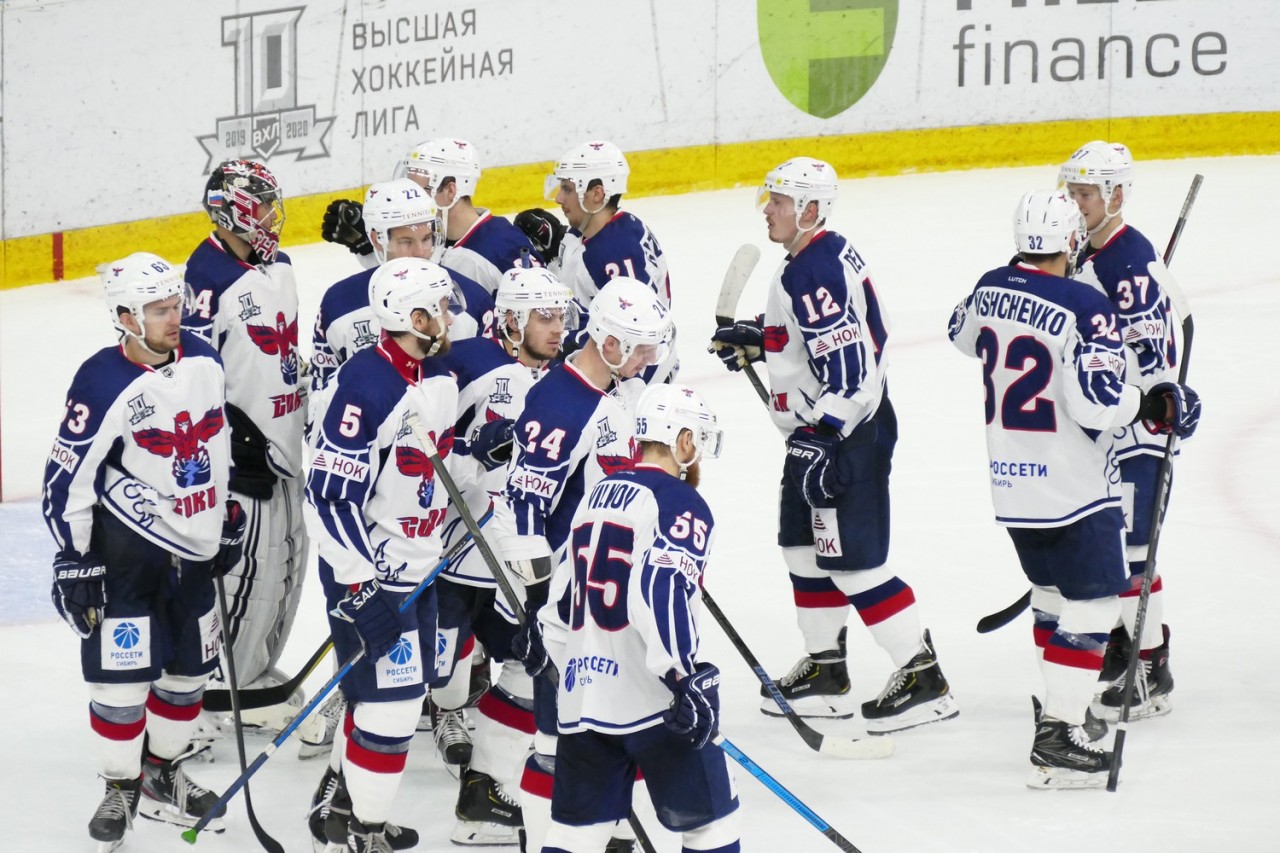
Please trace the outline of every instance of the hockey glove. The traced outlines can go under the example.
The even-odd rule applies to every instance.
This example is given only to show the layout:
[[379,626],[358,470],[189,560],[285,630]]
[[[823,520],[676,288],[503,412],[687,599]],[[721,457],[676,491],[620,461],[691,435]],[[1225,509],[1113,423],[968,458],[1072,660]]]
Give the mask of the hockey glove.
[[668,710],[663,713],[663,722],[675,735],[686,736],[696,749],[701,749],[717,735],[719,718],[719,695],[720,672],[716,666],[705,662],[698,662],[695,668],[695,672],[682,680],[677,681],[674,675],[670,673],[663,679],[675,695]]
[[473,435],[470,446],[471,455],[488,471],[492,471],[505,465],[511,459],[514,437],[514,420],[507,418],[500,418],[483,423]]
[[219,551],[212,562],[212,573],[218,577],[223,576],[241,561],[243,550],[243,543],[247,526],[247,516],[239,502],[233,499],[226,501],[226,514],[223,523]]
[[751,320],[742,320],[720,326],[715,330],[708,351],[717,356],[730,371],[739,371],[748,364],[761,361],[764,357],[764,335],[761,316]]
[[106,566],[91,553],[79,558],[71,552],[63,551],[56,556],[53,564],[54,580],[52,591],[52,600],[59,614],[82,639],[88,639],[104,617],[106,601],[105,582]]
[[531,677],[537,677],[548,669],[551,662],[543,641],[541,628],[537,620],[536,612],[531,611],[511,643],[512,654],[523,663],[526,674]]
[[1150,392],[1154,395],[1163,395],[1172,404],[1173,414],[1171,421],[1158,420],[1155,424],[1157,431],[1166,434],[1172,432],[1180,438],[1190,438],[1197,428],[1201,413],[1201,405],[1199,395],[1188,386],[1172,382],[1164,382],[1153,386]]
[[552,213],[540,208],[523,210],[515,217],[514,224],[526,235],[533,246],[542,256],[545,261],[549,262],[557,257],[561,241],[567,229]]
[[394,596],[380,585],[375,578],[361,583],[352,585],[347,594],[330,613],[336,618],[352,623],[365,646],[366,654],[371,661],[379,659],[388,652],[403,632]]
[[812,507],[828,506],[840,492],[834,467],[835,456],[841,439],[839,434],[826,425],[815,427],[803,427],[794,431],[787,439],[787,455],[785,461],[785,473],[801,491],[807,503]]
[[325,241],[345,246],[355,255],[364,256],[371,254],[373,249],[366,232],[362,214],[362,204],[358,201],[339,199],[331,202],[325,212],[322,223],[321,235]]

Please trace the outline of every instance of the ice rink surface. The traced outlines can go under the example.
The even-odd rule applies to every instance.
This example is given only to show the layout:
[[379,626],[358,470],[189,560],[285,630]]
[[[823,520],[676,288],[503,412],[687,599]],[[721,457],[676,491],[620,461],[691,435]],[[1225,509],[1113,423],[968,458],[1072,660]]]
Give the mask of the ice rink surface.
[[[891,484],[895,508],[890,563],[913,587],[962,710],[957,720],[897,735],[897,753],[887,760],[851,763],[810,752],[785,722],[760,715],[756,678],[707,616],[704,655],[722,668],[723,732],[865,853],[1148,853],[1280,850],[1280,776],[1272,765],[1280,745],[1280,685],[1269,628],[1280,593],[1280,395],[1274,378],[1280,373],[1280,273],[1269,253],[1280,238],[1274,200],[1280,184],[1280,156],[1140,163],[1127,219],[1163,250],[1193,174],[1207,178],[1172,266],[1192,305],[1197,329],[1188,382],[1203,395],[1205,418],[1177,465],[1173,501],[1160,549],[1176,687],[1172,715],[1132,725],[1119,792],[1035,792],[1024,788],[1032,730],[1029,696],[1041,686],[1032,651],[1029,615],[993,635],[975,634],[975,620],[1017,599],[1026,588],[1007,537],[993,522],[987,483],[979,366],[953,349],[944,335],[951,310],[985,270],[1004,264],[1012,253],[1011,214],[1023,191],[1054,186],[1053,166],[845,180],[829,227],[850,237],[869,265],[890,318],[889,382],[901,429]],[[52,543],[38,515],[42,469],[74,369],[113,337],[96,278],[0,292],[0,395],[3,430],[3,555],[0,559],[0,667],[6,686],[0,709],[0,750],[6,765],[3,850],[92,851],[85,827],[100,797],[75,636],[57,618],[48,600]],[[704,349],[724,268],[741,242],[756,242],[764,256],[741,301],[740,317],[763,311],[766,282],[783,251],[767,242],[752,188],[626,202],[655,232],[669,258],[683,367],[680,379],[702,390],[727,430],[725,455],[704,467],[703,489],[719,522],[707,586],[774,678],[786,672],[802,651],[785,570],[773,537],[782,443],[744,376],[727,374]],[[251,783],[258,818],[291,852],[311,849],[303,817],[322,762],[300,762],[287,742]],[[424,833],[421,850],[447,850],[457,784],[440,763],[428,735],[418,736],[393,818]],[[836,847],[740,768],[745,850],[824,851]],[[316,245],[291,249],[303,300],[300,328],[308,330],[323,288],[357,269],[345,249]],[[877,695],[892,667],[858,623],[850,631],[850,668],[858,701]],[[319,587],[310,581],[283,665],[292,673],[325,638]],[[199,849],[248,851],[257,846],[237,797],[224,834],[201,836]],[[233,742],[226,741],[190,775],[219,792],[238,775]],[[176,827],[139,821],[126,851],[183,850]],[[660,851],[678,851],[678,840],[658,827],[647,802],[636,807]],[[859,720],[817,724],[831,734],[857,735]],[[251,735],[251,758],[269,742]],[[120,256],[146,246],[121,245]]]

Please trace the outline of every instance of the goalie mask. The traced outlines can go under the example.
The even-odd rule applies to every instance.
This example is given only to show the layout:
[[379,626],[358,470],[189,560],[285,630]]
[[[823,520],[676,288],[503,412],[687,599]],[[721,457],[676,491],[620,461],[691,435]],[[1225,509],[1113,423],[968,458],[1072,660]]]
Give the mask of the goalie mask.
[[464,140],[449,138],[436,138],[420,144],[408,153],[401,164],[405,176],[423,176],[430,191],[434,196],[450,178],[455,182],[457,189],[454,202],[459,198],[472,196],[481,175],[478,155],[474,146]]
[[635,412],[635,436],[637,440],[663,443],[671,449],[673,456],[677,455],[677,440],[684,430],[690,430],[695,451],[694,457],[683,463],[677,460],[682,476],[686,470],[704,457],[714,459],[719,457],[723,443],[723,432],[717,425],[716,416],[692,388],[677,383],[653,385],[647,388],[638,401]]
[[548,200],[554,200],[563,180],[573,181],[576,193],[583,210],[591,214],[599,211],[587,211],[584,195],[593,181],[601,181],[606,201],[613,196],[626,193],[629,168],[625,157],[617,146],[607,141],[591,141],[582,144],[562,154],[551,173],[545,180],[544,195]]
[[275,176],[263,164],[245,160],[227,160],[215,167],[207,182],[203,204],[212,221],[249,243],[264,264],[273,263],[277,255],[280,236],[285,219],[282,194]]
[[437,206],[429,193],[408,177],[372,184],[366,193],[363,209],[363,216],[366,233],[374,247],[375,256],[379,263],[386,263],[391,230],[398,227],[427,226],[432,229],[433,249],[438,249],[443,239],[443,229],[439,220]]
[[[836,171],[831,165],[823,161],[807,157],[796,157],[783,163],[768,173],[757,197],[756,209],[763,210],[768,203],[771,194],[776,193],[790,197],[794,200],[796,226],[802,231],[812,230],[829,217],[838,189]],[[801,219],[811,201],[817,204],[817,219],[815,225],[808,229],[801,227]]]
[[[371,307],[382,329],[388,332],[407,332],[428,343],[428,356],[434,355],[439,349],[445,337],[444,328],[446,310],[459,312],[465,309],[465,300],[444,268],[429,260],[414,258],[397,258],[386,262],[377,268],[370,280],[369,291]],[[427,335],[413,328],[412,313],[419,309],[440,322],[442,332],[435,336]]]
[[[590,337],[596,344],[606,364],[615,372],[621,369],[638,349],[645,348],[645,364],[650,365],[661,363],[667,358],[674,335],[674,322],[668,310],[651,287],[633,278],[618,276],[609,280],[591,302],[587,330]],[[610,337],[616,338],[620,346],[621,360],[616,365],[604,357],[605,341]]]
[[1073,251],[1073,238],[1078,243],[1082,238],[1083,222],[1078,206],[1061,191],[1042,190],[1029,192],[1022,196],[1015,211],[1013,220],[1015,241],[1019,253],[1053,255]]
[[[127,337],[135,337],[151,354],[160,355],[146,345],[145,306],[174,297],[181,296],[180,308],[190,305],[189,290],[181,273],[162,258],[154,254],[138,252],[116,261],[100,265],[98,269],[112,323],[117,332],[119,342],[123,344]],[[138,324],[141,334],[136,334],[123,325],[120,316],[120,308],[127,310]]]
[[[495,322],[500,326],[503,336],[510,342],[517,345],[523,341],[526,327],[531,313],[536,311],[549,320],[563,316],[565,333],[577,329],[579,322],[578,309],[571,290],[550,272],[540,267],[510,269],[504,274],[495,293],[495,307],[498,317]],[[511,312],[515,320],[516,331],[511,330],[506,319],[507,312]]]

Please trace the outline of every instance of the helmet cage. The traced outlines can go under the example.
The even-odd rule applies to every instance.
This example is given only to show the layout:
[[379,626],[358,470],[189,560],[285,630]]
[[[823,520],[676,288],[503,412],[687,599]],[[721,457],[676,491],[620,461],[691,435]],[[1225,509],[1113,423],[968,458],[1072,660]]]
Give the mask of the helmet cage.
[[[280,236],[285,219],[285,213],[282,192],[274,175],[261,163],[243,160],[228,160],[220,164],[211,175],[207,185],[204,205],[214,223],[227,229],[250,244],[265,264],[273,263],[278,253]],[[271,224],[262,225],[265,219]]]

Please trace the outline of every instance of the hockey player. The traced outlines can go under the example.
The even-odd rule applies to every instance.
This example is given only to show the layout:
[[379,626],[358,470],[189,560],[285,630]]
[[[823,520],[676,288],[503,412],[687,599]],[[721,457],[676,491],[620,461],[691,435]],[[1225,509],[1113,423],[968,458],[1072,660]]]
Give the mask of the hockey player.
[[[89,718],[107,791],[88,827],[103,851],[117,848],[139,810],[146,816],[190,826],[210,812],[218,798],[186,777],[183,767],[208,676],[218,665],[220,630],[213,577],[238,559],[246,519],[229,495],[230,444],[224,416],[224,370],[216,353],[202,340],[180,328],[185,289],[180,273],[157,255],[138,253],[100,267],[107,305],[120,342],[91,356],[79,369],[68,392],[66,413],[45,472],[42,511],[57,544],[52,595],[55,607],[81,639],[81,670],[90,690]],[[221,809],[209,827],[221,832]]]
[[583,853],[604,850],[613,828],[630,814],[637,769],[642,772],[660,824],[681,835],[683,851],[740,851],[736,791],[725,754],[711,743],[719,728],[719,668],[701,658],[698,625],[701,583],[715,533],[712,513],[697,491],[701,459],[718,457],[723,436],[714,415],[690,387],[668,384],[648,387],[636,405],[634,431],[643,455],[635,468],[608,476],[594,486],[573,517],[569,546],[571,565],[557,572],[552,601],[540,611],[546,646],[562,676],[558,690],[559,735],[552,801],[552,824],[542,848],[543,853]]
[[[922,632],[913,590],[886,565],[889,545],[889,474],[898,430],[886,388],[883,352],[889,328],[866,262],[846,238],[824,228],[838,191],[835,170],[823,161],[799,156],[769,171],[759,197],[771,241],[783,245],[788,255],[773,279],[764,316],[717,328],[711,346],[731,371],[750,361],[765,361],[769,373],[774,421],[786,437],[786,459],[782,478],[778,541],[790,573],[798,619],[807,653],[778,685],[800,715],[845,718],[853,716],[846,659],[846,622],[850,604],[897,668],[878,697],[860,706],[869,732],[889,732],[956,717],[959,711],[936,657],[929,632]],[[760,707],[765,714],[780,715],[775,703],[767,697]]]
[[416,416],[443,456],[451,450],[458,387],[442,361],[449,348],[450,302],[458,299],[456,288],[443,268],[427,260],[400,257],[380,266],[370,282],[370,298],[382,331],[379,345],[352,355],[320,394],[307,481],[307,498],[319,550],[319,567],[337,659],[347,659],[363,646],[367,653],[340,684],[349,707],[340,738],[340,767],[327,767],[314,805],[328,807],[327,840],[355,853],[401,849],[417,844],[416,834],[387,823],[422,705],[424,683],[435,677],[436,597],[434,587],[425,590],[414,605],[401,613],[398,606],[436,563],[441,553],[440,534],[448,499],[430,459],[412,429],[410,419]]
[[[632,378],[665,358],[674,332],[673,320],[656,293],[646,284],[621,275],[606,284],[590,305],[586,344],[532,388],[515,426],[515,457],[508,474],[506,500],[496,503],[497,530],[511,533],[499,540],[509,572],[525,584],[526,614],[535,614],[547,599],[552,568],[563,561],[572,517],[585,494],[603,477],[634,465],[631,405],[625,397]],[[512,649],[534,679],[534,708],[536,720],[535,754],[528,759],[521,781],[521,806],[530,850],[539,850],[548,824],[556,732],[554,676],[548,674],[549,661],[542,645],[536,619],[526,619]]]
[[[298,351],[297,287],[289,258],[278,249],[284,217],[282,194],[276,178],[260,163],[230,159],[215,167],[206,183],[203,204],[214,225],[214,232],[197,247],[187,262],[185,277],[194,294],[193,310],[183,319],[184,328],[202,337],[218,351],[226,368],[227,421],[230,428],[233,470],[229,489],[249,518],[242,559],[228,572],[229,630],[240,686],[281,683],[285,678],[274,668],[285,644],[299,603],[306,562],[307,542],[301,507],[302,436],[305,412]],[[244,713],[247,722],[281,729],[293,717],[303,698],[300,693],[284,705]]]
[[[1075,257],[1075,277],[1103,293],[1113,304],[1128,363],[1128,378],[1147,392],[1161,382],[1177,380],[1179,355],[1174,340],[1175,319],[1164,285],[1170,274],[1146,237],[1123,221],[1123,208],[1132,191],[1133,161],[1127,146],[1096,141],[1085,144],[1059,169],[1060,182],[1079,207],[1089,238]],[[1124,688],[1124,675],[1150,540],[1158,470],[1167,439],[1151,422],[1141,421],[1119,427],[1116,436],[1116,455],[1123,484],[1126,521],[1126,547],[1131,587],[1121,594],[1123,628],[1115,629],[1104,669],[1101,702],[1104,717],[1118,719]],[[1163,619],[1163,580],[1158,573],[1152,583],[1140,649],[1142,680],[1138,683],[1130,720],[1162,715],[1171,711],[1172,676],[1169,666],[1169,630]]]
[[1077,207],[1062,192],[1040,191],[1024,194],[1014,214],[1014,235],[1020,258],[985,274],[952,316],[948,336],[963,353],[981,359],[991,487],[997,523],[1006,526],[1032,588],[1036,642],[1046,690],[1043,707],[1037,701],[1029,783],[1032,788],[1100,787],[1106,783],[1112,757],[1082,729],[1102,664],[1108,634],[1120,613],[1119,594],[1127,588],[1124,554],[1124,525],[1111,431],[1142,418],[1157,421],[1183,436],[1195,431],[1200,404],[1191,388],[1160,382],[1144,393],[1137,385],[1127,385],[1123,336],[1111,303],[1095,290],[1066,279],[1070,254],[1077,248],[1081,218]]
[[[438,647],[443,667],[454,666],[448,683],[432,690],[433,732],[445,763],[464,764],[453,841],[460,844],[515,844],[522,819],[518,809],[481,795],[491,790],[515,790],[533,736],[532,682],[519,663],[502,667],[498,679],[478,697],[470,697],[472,652],[477,638],[498,662],[507,659],[516,630],[514,616],[503,617],[495,607],[496,580],[475,547],[463,551],[442,575],[439,585],[442,642]],[[507,464],[512,454],[514,425],[534,384],[547,375],[549,362],[558,356],[564,334],[577,328],[578,313],[570,290],[545,269],[537,267],[511,269],[504,275],[496,293],[499,339],[477,338],[456,342],[447,360],[459,382],[459,416],[452,471],[475,516],[483,515],[493,498],[499,500],[507,484]],[[452,511],[444,533],[446,549],[466,531]],[[474,746],[464,725],[463,705],[476,703]],[[504,600],[499,606],[505,616],[510,613]]]

